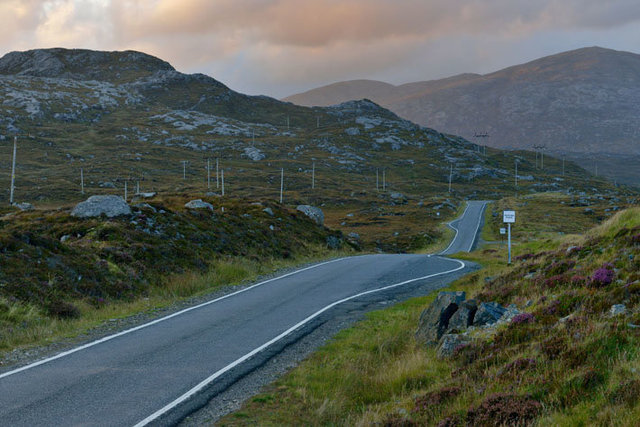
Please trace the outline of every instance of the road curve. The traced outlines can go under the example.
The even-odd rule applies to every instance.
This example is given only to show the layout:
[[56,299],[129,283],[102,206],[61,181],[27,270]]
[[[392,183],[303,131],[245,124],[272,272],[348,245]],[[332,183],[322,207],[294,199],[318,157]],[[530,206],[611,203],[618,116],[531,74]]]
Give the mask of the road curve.
[[[389,294],[406,287],[432,282],[438,286],[470,268],[462,262],[437,256],[384,254],[350,257],[317,264],[246,288],[242,290],[154,321],[82,346],[45,360],[0,374],[0,425],[22,426],[57,425],[163,425],[173,423],[240,378],[256,363],[287,343],[344,304],[387,299]],[[450,225],[458,231],[452,243],[442,254],[472,249],[481,220],[484,203],[470,202],[463,216]]]

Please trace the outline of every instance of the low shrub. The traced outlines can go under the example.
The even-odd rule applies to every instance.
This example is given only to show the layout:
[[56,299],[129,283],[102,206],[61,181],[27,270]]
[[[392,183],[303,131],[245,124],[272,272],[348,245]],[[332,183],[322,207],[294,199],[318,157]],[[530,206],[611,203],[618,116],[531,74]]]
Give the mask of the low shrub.
[[511,323],[513,325],[517,325],[525,323],[534,323],[536,319],[534,315],[530,313],[521,313],[512,318]]
[[461,390],[459,387],[454,386],[450,387],[446,387],[426,394],[415,399],[413,411],[414,412],[422,413],[430,410],[434,407],[438,406],[454,398],[460,394]]
[[487,397],[478,407],[468,411],[466,421],[468,425],[484,425],[488,426],[503,425],[530,425],[542,410],[542,406],[539,402],[528,397],[510,393],[498,393]]

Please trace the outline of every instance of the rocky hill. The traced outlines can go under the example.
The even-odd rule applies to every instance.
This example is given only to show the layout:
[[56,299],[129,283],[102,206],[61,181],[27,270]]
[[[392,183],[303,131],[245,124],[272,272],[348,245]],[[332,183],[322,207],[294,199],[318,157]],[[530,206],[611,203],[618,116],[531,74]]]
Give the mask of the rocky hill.
[[[600,161],[600,171],[628,182],[636,181],[640,174],[628,175],[629,168],[619,166],[629,156],[640,156],[640,131],[637,125],[637,118],[640,113],[640,55],[595,47],[561,53],[485,75],[465,74],[446,79],[393,86],[382,82],[358,81],[338,83],[286,98],[286,100],[302,105],[327,105],[344,101],[347,97],[372,99],[403,117],[419,124],[464,137],[494,147],[513,149],[531,149],[535,145],[543,145],[548,152],[564,154],[581,162],[594,172],[596,162]],[[475,133],[489,133],[489,138],[474,139]]]
[[[279,201],[283,182],[283,204],[325,205],[328,226],[359,235],[368,247],[398,251],[420,247],[437,238],[440,219],[452,215],[464,198],[498,198],[505,194],[556,191],[577,195],[616,192],[615,188],[572,164],[547,158],[544,171],[537,168],[534,152],[507,153],[497,150],[484,150],[464,139],[414,124],[369,100],[351,101],[330,107],[303,107],[266,97],[242,95],[206,75],[180,73],[164,61],[139,52],[97,52],[82,50],[48,49],[8,54],[0,60],[0,142],[0,167],[7,172],[11,168],[12,136],[19,134],[15,201],[53,207],[82,200],[88,195],[154,192],[163,195],[180,193],[196,199],[213,192],[221,197],[223,172],[226,196]],[[0,204],[9,202],[10,174],[0,175]],[[519,175],[517,186],[514,177],[516,161]]]

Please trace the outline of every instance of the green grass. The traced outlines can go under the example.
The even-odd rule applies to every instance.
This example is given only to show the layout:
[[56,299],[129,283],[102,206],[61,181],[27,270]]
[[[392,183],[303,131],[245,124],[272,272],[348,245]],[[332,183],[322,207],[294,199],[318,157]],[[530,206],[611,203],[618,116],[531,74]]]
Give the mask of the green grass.
[[[538,425],[636,425],[640,408],[638,373],[640,369],[640,334],[626,323],[640,324],[640,277],[639,273],[640,237],[640,208],[624,211],[581,236],[548,235],[547,224],[537,225],[545,238],[533,241],[535,229],[527,229],[530,238],[519,241],[515,249],[518,255],[535,254],[506,267],[505,250],[491,245],[460,257],[483,264],[484,268],[451,284],[449,289],[466,291],[469,297],[506,304],[514,303],[535,316],[535,323],[501,326],[494,335],[479,334],[476,343],[460,351],[453,359],[438,360],[434,349],[420,346],[413,337],[419,315],[436,294],[414,299],[385,310],[368,314],[366,320],[343,332],[289,373],[264,390],[267,399],[259,395],[242,408],[240,417],[232,414],[220,420],[219,425],[435,425],[444,418],[461,423],[484,416],[499,424],[502,404],[520,412],[520,422],[532,422]],[[569,267],[567,275],[582,275],[589,277],[607,261],[615,266],[615,280],[609,285],[598,287],[586,283],[547,285],[548,280],[567,267],[560,267],[562,261]],[[626,303],[629,314],[616,318],[606,316],[611,304]],[[566,253],[569,245],[579,245],[579,249]],[[562,322],[558,319],[568,315],[576,319]],[[573,214],[561,211],[551,213],[558,216]],[[536,215],[537,209],[532,209],[527,215]]]

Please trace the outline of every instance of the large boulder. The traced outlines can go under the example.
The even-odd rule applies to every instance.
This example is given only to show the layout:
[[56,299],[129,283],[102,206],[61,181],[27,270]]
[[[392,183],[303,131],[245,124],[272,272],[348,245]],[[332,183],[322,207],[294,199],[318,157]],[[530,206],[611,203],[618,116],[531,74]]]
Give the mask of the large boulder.
[[324,215],[323,211],[319,208],[313,206],[307,205],[297,205],[297,210],[303,213],[307,216],[315,221],[319,225],[324,225]]
[[467,336],[463,334],[446,334],[442,336],[436,355],[440,359],[451,357],[456,349],[464,345],[471,343],[471,339]]
[[87,200],[76,205],[71,214],[72,216],[82,218],[96,217],[105,214],[108,218],[131,214],[131,210],[129,206],[122,197],[113,195],[104,195],[102,196],[90,196]]
[[191,209],[208,209],[212,211],[214,210],[214,206],[209,203],[205,202],[204,201],[200,199],[196,199],[196,200],[189,201],[189,202],[185,204],[185,207]]
[[484,303],[484,302],[479,305],[474,317],[473,324],[475,326],[481,326],[490,325],[496,323],[508,310],[499,304],[495,302]]
[[458,292],[440,292],[430,306],[421,313],[418,329],[416,332],[416,339],[428,345],[436,345],[445,332],[448,328],[450,318],[451,318],[465,299],[466,295],[462,290]]
[[457,310],[449,320],[447,334],[454,333],[459,333],[464,331],[473,324],[473,320],[477,310],[478,309],[476,300],[471,300],[463,301],[459,306]]

